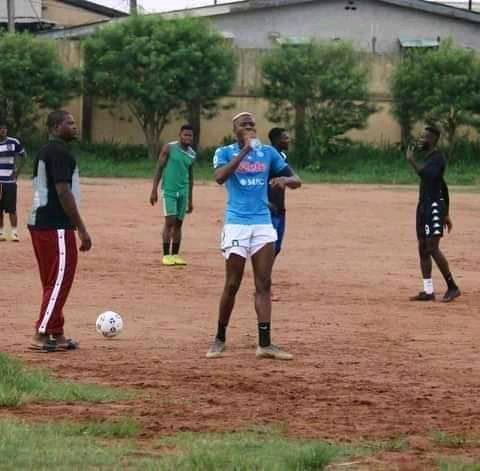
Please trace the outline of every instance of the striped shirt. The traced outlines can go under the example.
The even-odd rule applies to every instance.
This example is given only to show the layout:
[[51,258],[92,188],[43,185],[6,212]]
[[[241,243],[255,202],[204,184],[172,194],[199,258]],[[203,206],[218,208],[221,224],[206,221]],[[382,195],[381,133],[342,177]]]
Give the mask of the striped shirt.
[[8,136],[4,141],[0,142],[0,183],[15,183],[16,179],[14,173],[16,166],[16,157],[25,155],[25,151],[19,140]]

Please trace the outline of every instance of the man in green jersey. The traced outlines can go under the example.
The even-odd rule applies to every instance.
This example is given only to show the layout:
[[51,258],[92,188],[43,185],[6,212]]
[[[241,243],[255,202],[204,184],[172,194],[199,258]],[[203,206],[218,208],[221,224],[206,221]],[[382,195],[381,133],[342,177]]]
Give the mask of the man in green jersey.
[[193,139],[193,128],[189,125],[183,125],[180,130],[179,140],[164,145],[160,153],[153,181],[153,186],[149,201],[153,206],[158,200],[158,185],[162,179],[162,192],[165,223],[162,234],[163,240],[163,251],[164,255],[162,261],[163,265],[186,265],[185,261],[179,255],[182,233],[182,225],[185,214],[193,212],[193,165],[196,155],[191,146]]

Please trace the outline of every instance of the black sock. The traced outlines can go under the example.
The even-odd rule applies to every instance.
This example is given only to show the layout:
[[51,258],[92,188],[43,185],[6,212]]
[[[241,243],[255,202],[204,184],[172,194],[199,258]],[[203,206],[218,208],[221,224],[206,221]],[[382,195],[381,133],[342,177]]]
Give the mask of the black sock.
[[270,323],[268,322],[259,322],[258,324],[259,338],[259,345],[262,347],[266,347],[270,345],[271,344],[270,333]]
[[164,242],[163,245],[163,251],[164,255],[169,255],[170,253],[170,244],[169,242],[167,243]]
[[224,342],[226,341],[226,330],[227,326],[222,324],[219,321],[218,325],[216,337],[217,338],[221,341]]
[[445,280],[447,284],[447,288],[450,290],[458,289],[458,288],[455,282],[451,273],[449,273],[445,278]]
[[177,243],[173,242],[172,245],[172,255],[177,255],[179,252],[180,246],[180,242]]

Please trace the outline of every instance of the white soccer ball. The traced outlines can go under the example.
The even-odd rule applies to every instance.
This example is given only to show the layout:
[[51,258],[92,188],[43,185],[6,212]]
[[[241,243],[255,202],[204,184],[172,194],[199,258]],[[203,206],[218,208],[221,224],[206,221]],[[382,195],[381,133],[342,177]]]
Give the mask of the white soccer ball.
[[107,311],[100,314],[97,319],[96,324],[96,331],[101,335],[105,337],[114,337],[120,334],[123,329],[123,322],[122,317],[118,313],[111,311]]

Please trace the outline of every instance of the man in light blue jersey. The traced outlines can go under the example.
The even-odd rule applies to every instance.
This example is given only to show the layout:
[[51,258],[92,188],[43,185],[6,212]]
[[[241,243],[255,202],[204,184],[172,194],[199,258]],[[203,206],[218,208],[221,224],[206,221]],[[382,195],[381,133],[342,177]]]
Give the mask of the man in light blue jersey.
[[246,259],[251,256],[255,283],[255,308],[258,320],[259,342],[256,354],[258,358],[271,358],[290,361],[294,356],[272,344],[270,338],[271,312],[271,278],[277,235],[272,223],[268,202],[269,175],[274,175],[269,184],[274,188],[297,188],[301,186],[300,180],[273,147],[260,144],[256,137],[256,125],[252,113],[243,112],[233,117],[233,130],[237,139],[237,143],[217,149],[214,158],[215,178],[218,184],[225,184],[228,196],[221,246],[226,260],[226,280],[220,303],[217,334],[207,353],[207,358],[221,357],[225,349],[226,331],[234,305],[235,298],[242,281]]

